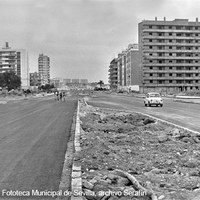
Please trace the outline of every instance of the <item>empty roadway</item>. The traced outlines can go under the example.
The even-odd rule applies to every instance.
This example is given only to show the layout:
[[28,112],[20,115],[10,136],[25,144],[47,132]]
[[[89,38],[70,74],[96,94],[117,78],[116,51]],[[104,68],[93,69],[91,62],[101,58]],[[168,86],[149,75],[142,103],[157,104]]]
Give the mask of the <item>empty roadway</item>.
[[51,97],[45,97],[41,98],[9,102],[8,104],[0,105],[0,192],[0,196],[2,196],[2,189],[10,190],[29,191],[37,189],[41,191],[46,190],[50,190],[57,191],[59,186],[67,143],[69,138],[71,126],[75,109],[77,105],[77,99],[70,98],[65,102],[57,102]]

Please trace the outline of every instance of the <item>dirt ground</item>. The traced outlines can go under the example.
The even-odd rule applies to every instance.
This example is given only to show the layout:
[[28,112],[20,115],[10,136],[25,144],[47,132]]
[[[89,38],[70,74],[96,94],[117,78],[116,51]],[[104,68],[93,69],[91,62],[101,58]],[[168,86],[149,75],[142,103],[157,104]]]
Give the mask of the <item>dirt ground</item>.
[[80,162],[82,167],[83,191],[84,198],[93,200],[97,199],[110,200],[120,199],[147,200],[200,200],[200,135],[192,134],[163,124],[140,114],[114,111],[92,107],[81,102],[80,105],[80,115],[82,131],[80,143],[82,148],[81,152],[75,154],[76,160]]

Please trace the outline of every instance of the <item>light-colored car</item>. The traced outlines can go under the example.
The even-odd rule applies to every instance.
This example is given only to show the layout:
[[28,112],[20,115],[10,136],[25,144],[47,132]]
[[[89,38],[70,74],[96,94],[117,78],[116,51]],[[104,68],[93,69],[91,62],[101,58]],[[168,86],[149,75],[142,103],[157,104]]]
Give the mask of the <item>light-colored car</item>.
[[154,105],[158,106],[158,105],[162,107],[163,105],[163,100],[160,94],[155,92],[150,92],[152,93],[148,93],[146,94],[144,102],[145,106],[149,106]]

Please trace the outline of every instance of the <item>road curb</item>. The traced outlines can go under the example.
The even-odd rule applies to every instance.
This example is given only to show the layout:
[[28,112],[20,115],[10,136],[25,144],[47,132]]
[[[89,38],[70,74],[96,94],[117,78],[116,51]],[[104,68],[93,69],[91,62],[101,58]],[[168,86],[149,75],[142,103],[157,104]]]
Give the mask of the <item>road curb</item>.
[[73,120],[72,124],[70,137],[67,144],[67,149],[65,155],[65,156],[62,173],[60,182],[59,187],[59,191],[62,191],[62,196],[57,197],[56,200],[67,200],[71,199],[72,194],[71,190],[72,184],[72,167],[74,170],[74,153],[75,143],[74,145],[75,139],[75,134],[77,127],[77,113],[78,106],[74,113]]
[[172,101],[176,102],[185,103],[196,104],[200,104],[200,102],[186,101],[182,99],[175,99]]
[[[72,169],[71,180],[71,191],[72,193],[71,200],[83,200],[83,198],[79,195],[75,196],[77,195],[74,194],[82,194],[82,180],[81,165],[78,161],[77,163],[75,156],[73,159]],[[80,110],[79,99],[78,101],[77,109],[76,122],[75,128],[74,143],[74,153],[81,151],[80,142],[80,133],[81,135],[80,123],[79,108]]]

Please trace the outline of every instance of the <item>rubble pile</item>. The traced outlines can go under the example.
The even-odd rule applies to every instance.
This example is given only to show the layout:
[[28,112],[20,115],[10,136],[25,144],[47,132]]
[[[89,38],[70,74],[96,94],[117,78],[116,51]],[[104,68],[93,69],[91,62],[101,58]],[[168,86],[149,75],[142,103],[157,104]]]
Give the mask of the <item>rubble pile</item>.
[[136,113],[131,113],[112,111],[93,107],[81,103],[80,110],[81,127],[82,127],[80,143],[82,150],[75,155],[77,161],[81,163],[82,169],[82,187],[85,199],[93,200],[97,199],[108,200],[122,199],[145,200],[192,200],[197,197],[200,193],[200,135],[194,134],[174,128],[150,118]]

